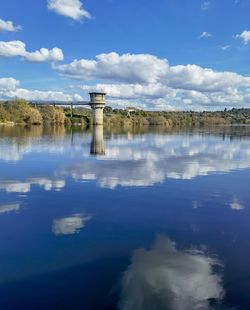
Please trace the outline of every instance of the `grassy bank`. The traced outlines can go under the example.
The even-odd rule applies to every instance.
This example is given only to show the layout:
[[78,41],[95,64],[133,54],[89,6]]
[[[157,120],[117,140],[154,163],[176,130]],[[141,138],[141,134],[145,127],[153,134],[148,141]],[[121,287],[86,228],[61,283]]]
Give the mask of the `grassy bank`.
[[[138,126],[146,126],[157,125],[169,127],[169,128],[179,126],[207,126],[220,125],[243,124],[250,124],[250,109],[234,109],[221,111],[211,112],[206,111],[202,112],[187,111],[183,112],[147,111],[137,110],[129,115],[126,110],[117,109],[113,109],[110,107],[105,107],[104,112],[104,124],[108,126],[121,126],[125,127]],[[0,124],[12,125],[19,124],[27,126],[34,125],[57,125],[76,126],[86,127],[91,126],[92,120],[92,114],[90,109],[84,108],[75,108],[72,117],[70,108],[60,108],[52,106],[43,106],[39,105],[36,107],[23,100],[19,100],[17,101],[8,101],[0,103]]]

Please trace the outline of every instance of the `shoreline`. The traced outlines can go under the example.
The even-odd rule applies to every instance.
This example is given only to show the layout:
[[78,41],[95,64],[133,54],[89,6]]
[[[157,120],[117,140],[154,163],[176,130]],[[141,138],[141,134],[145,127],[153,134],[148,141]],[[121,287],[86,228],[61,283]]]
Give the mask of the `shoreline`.
[[[237,126],[250,125],[250,109],[243,108],[219,111],[204,111],[200,112],[190,111],[152,111],[136,110],[132,113],[128,114],[127,109],[116,109],[106,106],[104,109],[104,126],[125,127],[142,126],[163,126],[168,128],[184,126],[188,127],[197,126]],[[7,101],[0,104],[0,126],[8,126],[25,125],[23,126],[40,125],[45,126],[49,125],[53,126],[78,127],[89,127],[93,126],[92,113],[90,109],[79,107],[73,109],[73,114],[69,108],[56,107],[49,105],[35,107],[24,100],[13,101],[15,102]]]

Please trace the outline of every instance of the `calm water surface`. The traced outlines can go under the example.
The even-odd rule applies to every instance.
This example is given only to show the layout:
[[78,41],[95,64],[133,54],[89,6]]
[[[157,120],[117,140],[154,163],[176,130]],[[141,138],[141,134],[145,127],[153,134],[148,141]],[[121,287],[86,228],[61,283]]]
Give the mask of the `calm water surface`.
[[38,127],[31,129],[0,127],[0,310],[66,309],[89,310],[94,309],[147,310],[238,309],[250,309],[250,127],[219,127],[212,129],[165,131],[157,128],[140,132],[103,130],[99,127],[94,131],[66,131],[62,128],[42,129]]

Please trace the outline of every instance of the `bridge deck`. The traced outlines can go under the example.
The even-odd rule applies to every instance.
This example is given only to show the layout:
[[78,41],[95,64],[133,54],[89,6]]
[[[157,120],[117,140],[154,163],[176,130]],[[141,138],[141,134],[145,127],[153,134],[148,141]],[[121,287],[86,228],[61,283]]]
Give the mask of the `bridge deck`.
[[48,101],[44,102],[38,101],[33,101],[28,103],[31,103],[29,104],[38,105],[42,105],[46,106],[46,105],[63,106],[90,106],[90,102],[80,101],[82,102],[57,102],[53,101],[53,102]]

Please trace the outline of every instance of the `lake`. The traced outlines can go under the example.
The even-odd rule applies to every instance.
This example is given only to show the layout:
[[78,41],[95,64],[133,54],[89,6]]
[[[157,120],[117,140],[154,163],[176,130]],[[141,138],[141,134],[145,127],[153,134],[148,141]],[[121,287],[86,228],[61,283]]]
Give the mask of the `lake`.
[[105,129],[98,127],[93,130],[67,130],[63,128],[43,128],[0,127],[0,310],[31,309],[85,309],[155,310],[170,309],[182,310],[199,309],[250,309],[250,127],[244,126],[168,130],[156,127],[147,129]]

